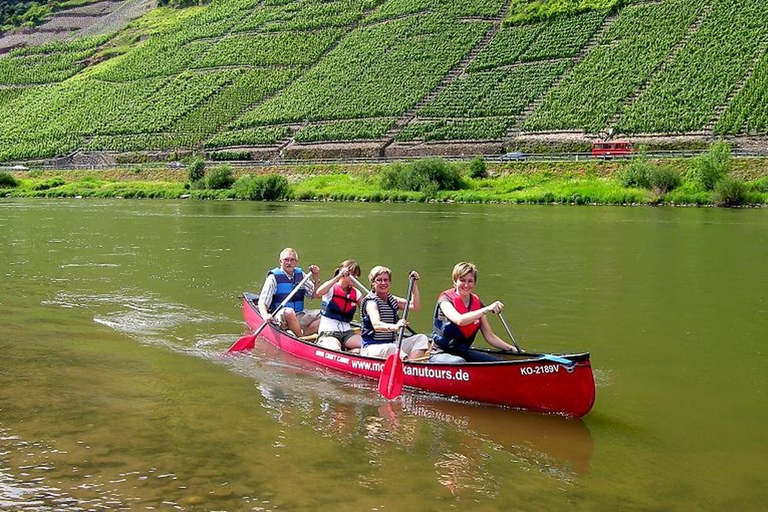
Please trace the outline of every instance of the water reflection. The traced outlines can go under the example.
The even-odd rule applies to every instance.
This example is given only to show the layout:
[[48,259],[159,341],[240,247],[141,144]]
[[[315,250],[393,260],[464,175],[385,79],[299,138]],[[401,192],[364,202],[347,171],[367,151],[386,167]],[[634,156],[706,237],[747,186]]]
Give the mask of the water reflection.
[[274,447],[281,447],[285,441],[283,434],[301,425],[312,428],[317,434],[354,449],[363,449],[368,457],[369,471],[358,476],[358,485],[368,488],[375,488],[392,449],[416,451],[426,443],[435,471],[435,481],[457,499],[479,493],[493,498],[501,486],[492,461],[501,456],[526,471],[535,471],[564,483],[572,483],[588,473],[593,447],[592,437],[584,421],[449,400],[431,395],[406,392],[397,401],[387,402],[379,397],[375,382],[324,370],[286,354],[265,343],[257,343],[254,363],[265,410],[281,425],[283,433],[274,440]]

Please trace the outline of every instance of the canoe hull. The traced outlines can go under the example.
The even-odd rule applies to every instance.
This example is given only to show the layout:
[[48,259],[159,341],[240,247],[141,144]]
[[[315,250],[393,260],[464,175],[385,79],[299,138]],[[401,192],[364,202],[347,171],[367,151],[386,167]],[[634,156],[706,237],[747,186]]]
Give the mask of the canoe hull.
[[[540,412],[560,414],[575,417],[582,417],[590,411],[594,403],[595,393],[594,381],[588,352],[577,354],[557,354],[574,362],[571,367],[546,359],[542,359],[539,354],[525,354],[497,362],[484,363],[440,364],[425,362],[403,362],[404,387],[430,392],[466,400],[481,402]],[[268,325],[261,334],[269,343],[293,355],[329,368],[378,380],[384,367],[384,360],[346,352],[340,352],[322,348],[309,341],[301,340]],[[243,309],[244,319],[250,328],[256,330],[264,323],[252,299],[254,295],[245,293],[243,297]]]

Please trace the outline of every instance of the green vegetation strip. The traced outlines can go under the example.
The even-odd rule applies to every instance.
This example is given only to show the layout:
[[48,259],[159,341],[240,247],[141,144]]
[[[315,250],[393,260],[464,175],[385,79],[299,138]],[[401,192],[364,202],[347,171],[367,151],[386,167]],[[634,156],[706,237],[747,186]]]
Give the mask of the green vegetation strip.
[[186,172],[145,167],[109,172],[84,172],[0,171],[0,194],[9,197],[65,197],[178,198],[262,200],[371,201],[568,204],[768,206],[768,183],[763,160],[747,159],[731,160],[728,145],[716,144],[709,153],[692,160],[650,162],[642,153],[628,162],[601,162],[548,164],[544,167],[526,163],[488,164],[480,157],[468,162],[454,163],[435,158],[382,165],[352,166],[257,167],[237,171],[224,164],[207,169],[201,159],[193,161]]

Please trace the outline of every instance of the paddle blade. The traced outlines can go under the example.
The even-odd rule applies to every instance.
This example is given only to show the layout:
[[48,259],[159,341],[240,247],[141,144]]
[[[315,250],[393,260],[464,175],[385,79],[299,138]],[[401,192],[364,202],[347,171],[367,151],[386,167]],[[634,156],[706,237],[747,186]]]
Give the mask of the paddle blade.
[[235,352],[250,350],[254,348],[255,344],[256,334],[252,334],[254,335],[245,336],[241,338],[237,341],[228,349],[227,354]]
[[397,353],[389,356],[383,368],[379,383],[379,391],[381,395],[388,399],[393,399],[401,394],[403,383],[403,364]]

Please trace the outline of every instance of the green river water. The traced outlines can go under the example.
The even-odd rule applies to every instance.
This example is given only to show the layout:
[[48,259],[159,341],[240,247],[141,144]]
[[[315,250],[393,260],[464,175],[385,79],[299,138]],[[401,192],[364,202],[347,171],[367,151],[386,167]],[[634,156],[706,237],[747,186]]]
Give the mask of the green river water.
[[[768,210],[481,205],[291,203],[4,199],[0,209],[0,509],[17,511],[146,510],[313,511],[548,510],[759,511],[768,508],[768,356]],[[408,269],[419,270],[424,307],[410,316],[414,328],[429,330],[433,298],[449,285],[454,263],[468,259],[479,266],[477,292],[486,301],[505,301],[505,316],[521,346],[536,352],[590,351],[598,394],[593,411],[580,421],[406,393],[393,403],[380,398],[374,382],[315,368],[258,342],[252,354],[224,358],[224,351],[245,332],[239,294],[256,290],[284,245],[297,248],[301,265],[318,264],[325,279],[343,258],[357,258],[366,273],[376,263],[392,267],[395,293],[405,294]]]

